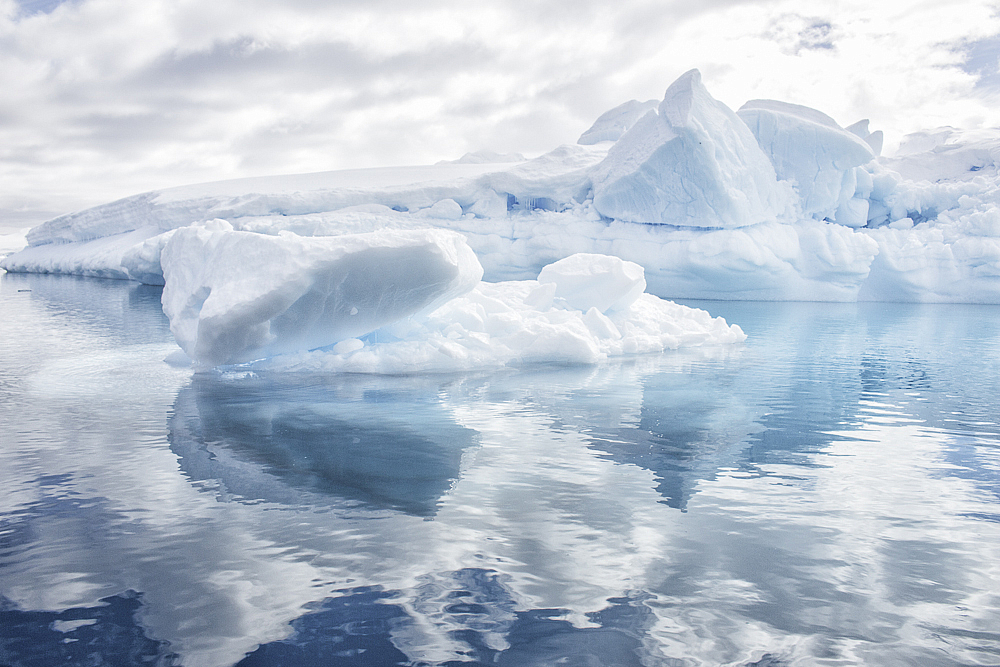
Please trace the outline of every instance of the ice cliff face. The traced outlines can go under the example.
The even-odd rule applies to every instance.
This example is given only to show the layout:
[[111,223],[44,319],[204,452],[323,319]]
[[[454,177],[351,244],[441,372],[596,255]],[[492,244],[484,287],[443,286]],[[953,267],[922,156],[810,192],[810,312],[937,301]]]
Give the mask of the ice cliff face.
[[481,263],[487,280],[534,280],[543,266],[576,253],[614,256],[642,266],[649,291],[660,296],[742,299],[964,301],[1000,304],[1000,131],[964,132],[947,127],[907,138],[895,156],[878,158],[883,137],[863,120],[844,128],[818,110],[776,101],[754,100],[735,113],[709,94],[695,70],[674,81],[660,103],[630,101],[602,115],[575,145],[562,146],[531,160],[481,153],[467,159],[424,167],[362,170],[238,180],[147,193],[51,220],[28,233],[29,247],[2,260],[6,270],[58,272],[164,282],[163,254],[176,230],[222,218],[236,231],[268,236],[329,237],[389,230],[445,229],[462,235]]

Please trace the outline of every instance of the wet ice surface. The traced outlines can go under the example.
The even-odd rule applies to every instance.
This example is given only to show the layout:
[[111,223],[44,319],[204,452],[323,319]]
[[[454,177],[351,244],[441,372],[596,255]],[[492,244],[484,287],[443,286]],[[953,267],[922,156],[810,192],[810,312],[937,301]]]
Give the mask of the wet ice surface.
[[0,289],[0,664],[385,665],[426,663],[692,665],[995,665],[1000,651],[1000,310],[995,306],[691,302],[742,326],[747,343],[714,351],[676,352],[589,367],[544,367],[504,373],[398,377],[192,374],[161,362],[176,349],[159,308],[158,288],[70,277],[3,275]]

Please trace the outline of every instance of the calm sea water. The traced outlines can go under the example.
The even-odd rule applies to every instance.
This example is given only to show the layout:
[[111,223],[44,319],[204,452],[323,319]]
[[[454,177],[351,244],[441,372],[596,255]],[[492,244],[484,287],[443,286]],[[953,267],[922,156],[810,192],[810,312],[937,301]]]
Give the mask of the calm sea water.
[[121,282],[58,277],[3,275],[0,289],[0,665],[118,665],[257,666],[477,664],[504,665],[1000,665],[1000,307],[951,305],[699,303],[745,328],[750,340],[732,348],[667,354],[592,367],[550,367],[500,373],[413,377],[196,375],[161,361],[175,349],[154,288]]

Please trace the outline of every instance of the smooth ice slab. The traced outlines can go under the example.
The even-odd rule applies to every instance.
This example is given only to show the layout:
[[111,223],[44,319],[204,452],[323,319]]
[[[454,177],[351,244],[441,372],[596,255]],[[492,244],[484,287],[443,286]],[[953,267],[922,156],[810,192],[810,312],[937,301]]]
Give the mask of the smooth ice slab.
[[594,206],[603,216],[626,221],[697,227],[734,228],[774,219],[786,207],[788,192],[778,183],[773,167],[746,126],[731,110],[708,93],[697,70],[690,70],[669,87],[657,113],[647,113],[610,148],[607,157],[592,171]]
[[330,237],[269,236],[233,230],[225,221],[214,221],[206,226],[179,228],[168,241],[160,257],[165,281],[162,302],[176,340],[192,360],[209,365],[243,362],[258,358],[327,346],[364,334],[470,290],[481,279],[483,269],[461,235],[441,230],[398,231]]

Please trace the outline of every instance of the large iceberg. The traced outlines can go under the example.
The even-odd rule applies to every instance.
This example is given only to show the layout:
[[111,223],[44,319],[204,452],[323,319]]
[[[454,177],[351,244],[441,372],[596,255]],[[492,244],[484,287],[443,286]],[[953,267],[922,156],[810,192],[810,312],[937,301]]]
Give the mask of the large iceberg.
[[535,280],[544,266],[577,253],[613,256],[642,265],[649,292],[661,297],[832,301],[889,300],[1000,303],[1000,131],[941,128],[908,136],[893,156],[881,156],[882,135],[863,120],[844,127],[818,110],[771,100],[752,100],[735,113],[710,95],[694,70],[672,83],[660,104],[630,101],[602,115],[575,145],[566,145],[529,160],[480,152],[454,162],[421,167],[370,169],[218,182],[146,193],[50,220],[27,233],[28,246],[0,261],[6,270],[70,273],[164,283],[161,256],[178,230],[221,218],[237,231],[266,236],[330,237],[390,230],[443,229],[461,234],[478,258],[488,282]]

